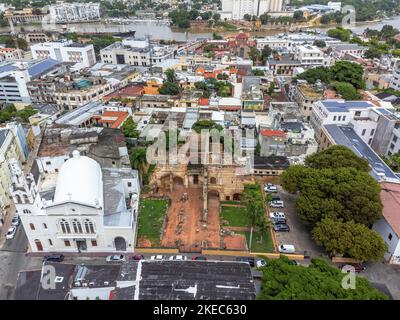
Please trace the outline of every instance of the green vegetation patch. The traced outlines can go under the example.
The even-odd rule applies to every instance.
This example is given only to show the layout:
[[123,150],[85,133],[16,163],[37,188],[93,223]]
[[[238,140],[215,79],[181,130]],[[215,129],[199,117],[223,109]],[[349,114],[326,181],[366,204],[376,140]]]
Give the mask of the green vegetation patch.
[[138,234],[138,238],[144,238],[151,241],[152,246],[160,246],[160,235],[162,231],[163,224],[164,218],[168,208],[168,201],[160,199],[142,199],[139,211],[139,219]]

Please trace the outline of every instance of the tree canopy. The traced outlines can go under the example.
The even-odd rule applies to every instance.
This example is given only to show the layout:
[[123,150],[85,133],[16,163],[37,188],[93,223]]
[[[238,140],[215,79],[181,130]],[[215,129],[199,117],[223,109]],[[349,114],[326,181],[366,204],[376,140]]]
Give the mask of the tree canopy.
[[201,133],[202,130],[209,130],[216,129],[219,131],[220,131],[224,128],[223,127],[212,120],[200,120],[193,124],[192,128],[195,132],[200,133]]
[[165,74],[166,78],[163,84],[159,89],[159,93],[163,95],[175,95],[179,94],[180,90],[180,89],[176,76],[175,71],[172,69],[166,69]]
[[327,217],[316,224],[316,226],[313,230],[313,237],[317,244],[324,246],[326,251],[334,255],[340,254],[341,255],[349,256],[361,261],[379,261],[383,259],[384,255],[387,251],[387,245],[377,232],[371,230],[365,225],[351,221],[345,222],[333,218]]
[[387,300],[388,297],[373,287],[365,277],[356,277],[355,289],[343,289],[342,282],[345,275],[338,269],[331,266],[323,259],[312,259],[311,264],[307,267],[295,264],[285,257],[280,257],[279,259],[273,260],[267,260],[267,264],[262,270],[262,279],[261,292],[257,298],[260,300],[334,300],[338,299],[357,300]]
[[362,171],[369,172],[370,170],[368,161],[357,156],[353,151],[346,147],[341,145],[334,145],[334,146],[314,154],[309,155],[305,160],[305,164],[306,166],[318,169],[331,168],[340,168],[349,167],[357,169]]
[[125,137],[130,138],[138,138],[140,134],[140,133],[137,129],[137,124],[133,121],[132,117],[128,117],[121,127],[121,129]]
[[[341,222],[352,222],[351,226],[357,225],[357,230],[365,230],[360,226],[369,226],[382,217],[382,206],[380,198],[380,186],[368,173],[369,167],[367,162],[353,154],[351,150],[343,146],[334,146],[322,152],[308,156],[305,161],[305,165],[297,165],[289,167],[281,176],[282,187],[289,192],[294,193],[299,192],[300,194],[296,202],[297,213],[303,222],[313,227],[315,232],[321,229],[320,221],[329,218],[329,223],[336,223],[339,230],[345,230]],[[369,248],[375,246],[375,252],[369,255],[358,248],[348,248],[343,252],[352,257],[358,257],[363,256],[366,260],[370,259],[375,260],[381,257],[382,243],[380,238],[369,233],[364,240],[372,242]],[[329,244],[341,249],[342,247],[337,244],[335,234],[325,234],[326,238],[318,238],[320,244],[327,245],[326,250],[331,251]],[[346,241],[355,244],[360,242],[358,233],[348,233]],[[333,244],[329,242],[331,236]],[[342,252],[342,249],[335,252]]]

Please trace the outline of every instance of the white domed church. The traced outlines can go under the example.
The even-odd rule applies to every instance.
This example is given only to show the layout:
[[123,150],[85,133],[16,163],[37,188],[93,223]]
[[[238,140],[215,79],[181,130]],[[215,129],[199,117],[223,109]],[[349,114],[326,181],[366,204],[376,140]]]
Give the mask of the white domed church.
[[134,250],[140,189],[138,176],[138,172],[129,168],[102,168],[94,159],[81,155],[76,149],[70,158],[63,163],[58,171],[53,173],[42,173],[36,178],[31,174],[24,176],[17,162],[13,160],[10,165],[12,173],[12,185],[10,190],[28,238],[32,252],[128,252]]

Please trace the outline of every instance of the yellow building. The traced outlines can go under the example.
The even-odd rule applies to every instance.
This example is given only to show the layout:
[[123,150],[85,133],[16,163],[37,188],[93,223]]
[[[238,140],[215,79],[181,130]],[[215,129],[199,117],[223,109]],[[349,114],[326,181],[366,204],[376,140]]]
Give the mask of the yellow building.
[[14,159],[18,160],[20,162],[26,162],[26,153],[19,137],[18,126],[11,125],[6,127],[0,128],[0,208],[6,207],[10,205],[10,197],[9,189],[10,179],[11,175],[9,165],[9,160]]

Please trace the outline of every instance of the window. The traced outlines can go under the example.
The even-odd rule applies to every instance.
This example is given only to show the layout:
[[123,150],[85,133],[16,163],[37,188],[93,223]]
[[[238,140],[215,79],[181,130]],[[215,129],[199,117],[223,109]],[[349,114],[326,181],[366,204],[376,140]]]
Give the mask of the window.
[[372,138],[370,138],[368,142],[369,146],[371,144],[372,140]]
[[333,119],[333,121],[336,121],[336,116],[334,116]]
[[394,135],[392,141],[395,142],[398,140],[398,137]]
[[375,130],[376,129],[372,129],[370,133],[370,137],[371,136],[374,134]]
[[345,121],[346,117],[347,116],[343,116],[343,119],[341,120]]
[[361,116],[361,111],[356,111],[355,114],[355,116]]
[[393,234],[389,233],[388,238],[390,240],[392,240],[392,235]]
[[80,222],[76,219],[74,219],[72,223],[74,233],[83,233],[82,231],[82,227]]
[[366,129],[364,129],[363,128],[362,133],[361,135],[364,136],[366,132]]
[[97,246],[97,241],[96,240],[92,240],[91,243],[91,244],[93,247]]
[[46,161],[46,165],[51,165],[51,161]]
[[71,245],[69,240],[64,240],[64,244],[66,247],[70,247]]
[[127,183],[128,187],[131,187],[133,185],[131,184],[133,183],[129,182]]
[[33,223],[30,223],[29,225],[31,230],[35,230],[35,227]]
[[53,244],[52,240],[50,239],[48,239],[49,245],[52,246]]
[[26,209],[24,209],[23,212],[25,214],[29,214],[32,212],[30,210]]
[[395,146],[392,142],[390,145],[390,149],[394,149]]
[[89,221],[91,220],[86,219],[84,223],[85,228],[85,232],[88,233],[95,233],[94,228],[93,222]]
[[45,223],[43,223],[43,228],[46,229],[47,229],[47,224]]
[[338,116],[338,121],[341,121],[341,116]]
[[70,225],[69,224],[66,220],[62,219],[60,223],[61,228],[62,232],[62,233],[67,234],[71,233]]

